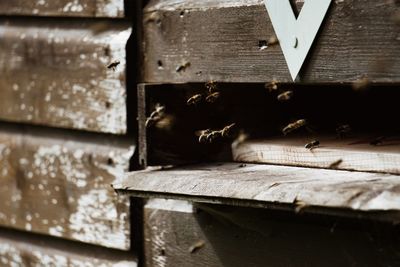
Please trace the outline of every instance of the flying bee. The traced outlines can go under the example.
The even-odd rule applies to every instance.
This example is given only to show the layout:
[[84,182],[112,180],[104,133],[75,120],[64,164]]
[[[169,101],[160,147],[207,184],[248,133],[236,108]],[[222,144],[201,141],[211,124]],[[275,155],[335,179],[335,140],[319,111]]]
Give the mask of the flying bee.
[[158,103],[157,103],[154,110],[147,119],[145,125],[147,127],[151,126],[156,122],[163,118],[163,117],[165,113],[165,106],[162,106]]
[[206,97],[205,101],[206,99],[206,102],[210,103],[214,103],[220,96],[220,93],[219,92],[215,92],[210,94]]
[[380,136],[374,139],[375,140],[370,141],[370,145],[376,146],[384,144],[383,143],[383,141],[387,138],[384,136]]
[[316,148],[319,147],[320,143],[320,141],[316,140],[314,140],[312,141],[304,146],[306,147],[304,148],[311,150]]
[[224,127],[220,132],[221,132],[221,136],[223,137],[227,137],[229,136],[232,129],[232,128],[237,124],[233,123],[229,125]]
[[108,70],[109,69],[113,69],[111,70],[115,71],[117,67],[120,63],[120,61],[118,60],[116,60],[107,65]]
[[284,127],[282,131],[284,135],[286,135],[306,125],[307,123],[305,119],[301,119],[289,124],[285,127]]
[[205,246],[205,242],[204,240],[200,240],[198,241],[191,246],[190,245],[189,252],[191,253],[195,253],[199,250]]
[[341,159],[338,160],[330,164],[328,168],[332,169],[336,169],[340,166],[339,165],[343,163],[343,160]]
[[189,67],[190,67],[191,63],[190,62],[186,62],[180,65],[176,68],[176,72],[179,72],[177,73],[184,71]]
[[208,134],[207,134],[206,138],[208,142],[208,143],[212,143],[217,137],[221,136],[221,131],[212,131]]
[[277,90],[278,88],[278,82],[275,80],[273,80],[269,83],[267,83],[266,82],[265,87],[270,93]]
[[345,124],[341,125],[340,125],[336,128],[336,132],[340,139],[344,138],[346,134],[350,133],[352,130],[350,126],[351,125]]
[[277,100],[280,101],[286,101],[290,100],[293,96],[294,92],[293,94],[293,91],[286,91],[282,93],[277,96]]
[[199,137],[198,141],[200,142],[198,143],[205,143],[207,140],[207,136],[212,132],[211,129],[207,129],[205,130],[201,130],[196,132],[196,135],[200,136]]
[[187,105],[196,105],[202,100],[202,96],[201,94],[198,94],[194,95],[187,100]]
[[214,93],[217,89],[217,85],[214,81],[210,80],[212,81],[208,81],[205,85],[206,88],[210,94]]

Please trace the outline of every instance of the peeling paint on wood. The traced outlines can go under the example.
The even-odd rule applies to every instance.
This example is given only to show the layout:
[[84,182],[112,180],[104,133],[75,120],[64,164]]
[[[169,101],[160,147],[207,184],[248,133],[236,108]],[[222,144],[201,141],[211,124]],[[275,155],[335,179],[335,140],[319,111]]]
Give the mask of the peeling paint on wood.
[[44,16],[75,17],[101,17],[120,18],[124,17],[124,0],[27,0],[0,0],[0,14],[5,15]]
[[[262,0],[218,0],[214,1],[180,0],[152,0],[146,7],[143,21],[145,50],[144,57],[144,81],[150,83],[171,83],[216,81],[223,82],[263,82],[275,80],[281,82],[292,82],[286,63],[279,45],[271,46],[266,49],[259,49],[260,41],[266,41],[275,35],[264,4]],[[365,0],[352,0],[350,1],[333,1],[324,24],[321,28],[317,42],[312,50],[300,76],[303,82],[353,82],[366,77],[372,82],[399,82],[400,64],[399,52],[400,44],[400,28],[393,19],[398,6],[392,1],[380,2]],[[191,66],[180,72],[175,71],[184,62],[189,62]],[[299,0],[297,6],[303,5]]]
[[[50,22],[34,20],[28,21],[18,19],[8,20],[2,19],[0,23],[0,37],[2,41],[0,45],[0,118],[8,121],[29,123],[99,132],[118,134],[124,134],[127,130],[125,64],[126,66],[126,44],[131,32],[129,24],[120,22],[89,22],[67,21]],[[106,65],[115,60],[119,60],[120,64],[115,71],[107,69]]]
[[71,245],[63,240],[52,240],[46,237],[31,236],[30,234],[15,233],[11,232],[5,233],[0,233],[0,266],[5,267],[27,266],[34,267],[46,266],[69,267],[136,267],[137,263],[133,257],[119,252],[111,251],[104,249],[99,249],[78,244]]
[[117,249],[128,250],[130,245],[129,198],[117,196],[109,185],[122,175],[129,169],[129,161],[135,149],[126,144],[109,142],[103,138],[101,143],[93,143],[70,137],[64,135],[56,136],[30,134],[24,134],[13,131],[0,131],[0,180],[2,185],[0,189],[0,225],[28,231],[66,238]]

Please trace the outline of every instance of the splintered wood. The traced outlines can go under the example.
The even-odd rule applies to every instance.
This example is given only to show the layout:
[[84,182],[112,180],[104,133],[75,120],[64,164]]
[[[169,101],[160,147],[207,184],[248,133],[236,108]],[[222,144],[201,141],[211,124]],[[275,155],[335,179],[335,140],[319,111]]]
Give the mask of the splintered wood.
[[[213,79],[222,82],[263,82],[274,78],[281,82],[292,82],[286,63],[279,45],[268,45],[269,39],[275,35],[263,0],[221,0],[209,1],[187,0],[153,0],[146,6],[144,15],[145,71],[145,82],[163,83],[202,82]],[[354,82],[365,76],[372,82],[400,82],[400,62],[398,54],[400,46],[399,26],[394,18],[397,8],[395,1],[347,0],[349,1],[333,1],[327,15],[326,20],[320,30],[317,43],[309,55],[309,59],[301,75],[302,82]],[[182,64],[186,64],[184,71],[179,71]],[[296,1],[297,5],[302,5],[303,1]]]
[[[2,18],[0,22],[0,31],[2,35],[2,40],[0,44],[0,119],[15,122],[30,123],[58,127],[116,134],[124,134],[127,130],[126,94],[125,69],[126,53],[125,49],[131,30],[128,23],[116,21],[84,22],[65,20],[52,21],[44,20],[20,19],[14,18],[10,20]],[[106,67],[116,60],[120,62],[114,71]]]
[[238,145],[232,147],[233,157],[234,161],[243,162],[272,164],[309,167],[335,169],[377,172],[385,173],[400,174],[400,140],[387,140],[382,146],[374,146],[370,144],[371,138],[366,137],[357,139],[353,138],[340,139],[336,137],[322,137],[318,139],[320,144],[317,147],[310,150],[306,150],[304,146],[310,139],[297,137],[293,138],[281,138],[258,140],[252,140],[243,142]]
[[182,198],[197,201],[212,202],[229,204],[249,201],[254,206],[272,205],[285,207],[287,205],[295,207],[300,203],[304,206],[316,206],[326,208],[337,208],[355,211],[400,211],[400,178],[394,175],[304,168],[267,165],[244,165],[237,163],[225,163],[223,164],[198,165],[159,171],[142,171],[129,173],[123,181],[114,184],[114,188],[119,192],[136,196],[160,196],[170,198]]
[[120,18],[124,17],[124,0],[27,0],[0,0],[0,14],[3,15],[39,16],[43,16],[76,17],[99,17]]
[[72,137],[64,134],[50,135],[43,131],[32,131],[28,134],[10,130],[0,132],[0,225],[17,229],[75,240],[117,249],[128,250],[130,246],[129,198],[125,197],[118,197],[109,185],[122,175],[129,169],[129,161],[135,149],[123,142],[108,141],[101,137],[95,138]]

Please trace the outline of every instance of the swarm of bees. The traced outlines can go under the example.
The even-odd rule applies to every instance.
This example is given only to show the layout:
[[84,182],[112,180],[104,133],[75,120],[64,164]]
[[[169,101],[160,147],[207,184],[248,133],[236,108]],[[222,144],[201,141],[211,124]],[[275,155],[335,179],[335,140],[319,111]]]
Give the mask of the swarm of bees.
[[163,106],[158,103],[157,103],[154,110],[147,119],[145,125],[147,127],[149,127],[153,125],[158,121],[159,121],[164,117],[165,113],[165,106]]
[[219,130],[214,130],[208,129],[199,131],[196,133],[199,137],[198,141],[200,142],[198,143],[212,143],[216,138],[220,137],[224,138],[229,137],[232,130],[236,124],[234,123],[231,124],[226,126],[223,129]]

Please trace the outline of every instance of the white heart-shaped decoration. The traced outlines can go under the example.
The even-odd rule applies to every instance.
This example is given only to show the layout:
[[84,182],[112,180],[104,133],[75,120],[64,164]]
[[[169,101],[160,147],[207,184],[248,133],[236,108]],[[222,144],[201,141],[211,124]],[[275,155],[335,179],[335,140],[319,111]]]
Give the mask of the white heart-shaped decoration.
[[294,82],[302,66],[311,47],[331,3],[331,0],[306,0],[297,19],[296,18],[289,0],[264,0],[266,7],[276,34],[279,41],[290,72]]

